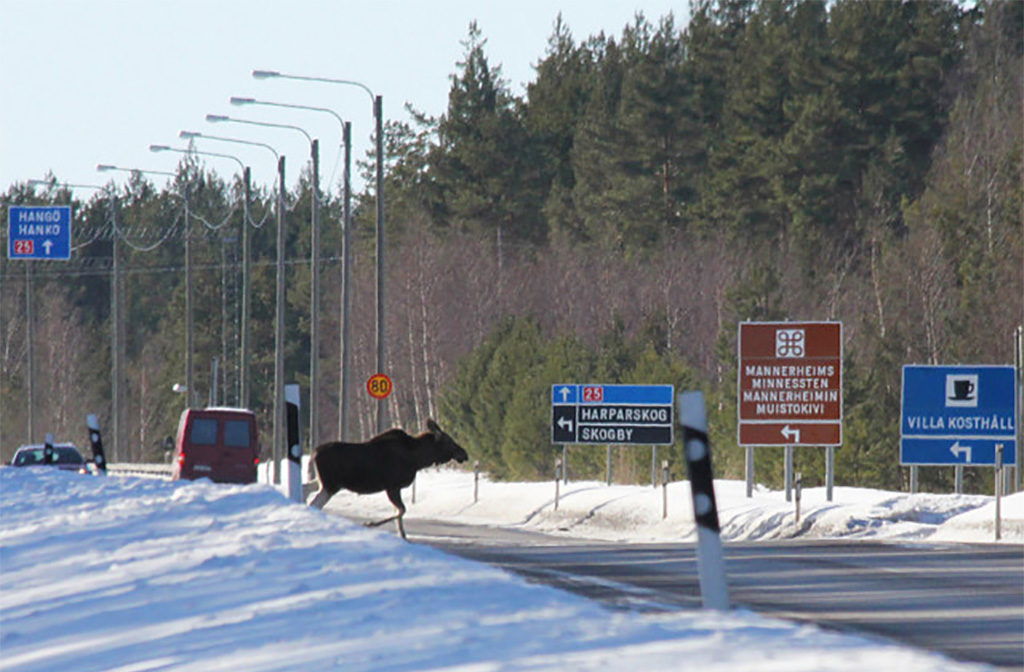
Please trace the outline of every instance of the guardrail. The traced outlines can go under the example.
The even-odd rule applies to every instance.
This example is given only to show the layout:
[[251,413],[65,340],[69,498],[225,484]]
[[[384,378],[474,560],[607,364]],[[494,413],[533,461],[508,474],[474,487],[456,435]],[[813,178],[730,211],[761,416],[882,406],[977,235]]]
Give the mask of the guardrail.
[[107,467],[108,473],[112,475],[133,476],[169,480],[172,472],[172,467],[170,464],[158,463],[109,463]]

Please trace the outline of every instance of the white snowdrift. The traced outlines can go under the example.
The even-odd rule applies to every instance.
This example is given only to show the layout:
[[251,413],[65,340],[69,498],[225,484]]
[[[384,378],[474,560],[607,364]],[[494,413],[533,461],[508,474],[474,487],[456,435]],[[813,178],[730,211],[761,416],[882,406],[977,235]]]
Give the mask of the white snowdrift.
[[[175,483],[131,478],[94,478],[40,469],[0,468],[0,669],[10,672],[100,670],[117,672],[167,670],[454,670],[479,672],[503,670],[700,670],[704,672],[898,669],[902,672],[979,669],[912,649],[773,620],[746,612],[686,612],[652,616],[608,611],[592,602],[418,545],[404,543],[388,532],[373,531],[288,501],[268,486],[225,486],[202,482]],[[514,504],[497,496],[503,489],[520,497],[515,486],[488,485],[476,510],[480,519],[500,520]],[[463,477],[439,472],[422,480],[415,512],[433,514],[430,501],[453,500],[432,484]],[[632,492],[600,509],[631,525],[649,492]],[[580,486],[564,503],[592,498],[609,489]],[[683,533],[684,521],[654,523]],[[585,526],[569,514],[563,522],[578,530]]]
[[[612,485],[594,482],[572,482],[560,485],[558,510],[554,511],[555,483],[515,483],[491,482],[481,475],[476,504],[473,499],[473,474],[454,470],[434,469],[421,472],[417,480],[415,504],[409,488],[402,493],[409,510],[405,520],[423,518],[489,525],[515,526],[525,529],[594,539],[624,541],[694,541],[695,535],[688,482],[669,483],[667,517],[662,519],[664,499],[661,487]],[[994,542],[995,500],[994,496],[917,494],[913,495],[871,489],[835,487],[832,502],[826,501],[825,488],[809,488],[802,492],[800,522],[796,522],[795,502],[786,503],[784,492],[757,488],[752,498],[746,499],[744,482],[720,480],[714,483],[723,539],[730,541],[790,538],[866,538],[911,541]],[[342,491],[329,502],[326,509],[357,517],[385,517],[394,511],[384,494],[361,496]],[[1024,492],[1001,498],[1001,537],[1003,542],[1024,543]]]

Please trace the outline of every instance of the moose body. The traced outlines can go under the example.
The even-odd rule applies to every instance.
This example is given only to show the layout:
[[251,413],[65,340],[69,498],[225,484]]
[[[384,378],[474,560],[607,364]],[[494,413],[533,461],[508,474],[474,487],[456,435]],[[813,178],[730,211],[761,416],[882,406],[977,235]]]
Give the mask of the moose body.
[[452,461],[465,462],[468,458],[467,453],[433,421],[428,420],[428,431],[414,437],[400,429],[392,429],[361,443],[329,442],[318,446],[312,455],[320,488],[310,501],[310,505],[321,509],[334,494],[343,489],[362,494],[385,492],[397,511],[397,515],[370,524],[376,526],[396,519],[400,535],[405,538],[403,519],[406,508],[401,498],[401,489],[411,485],[419,469]]

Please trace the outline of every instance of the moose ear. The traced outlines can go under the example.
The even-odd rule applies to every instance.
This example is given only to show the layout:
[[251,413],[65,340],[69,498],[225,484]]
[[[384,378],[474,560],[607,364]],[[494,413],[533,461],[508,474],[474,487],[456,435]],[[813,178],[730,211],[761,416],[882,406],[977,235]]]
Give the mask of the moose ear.
[[428,419],[427,424],[427,428],[432,432],[436,434],[442,434],[442,431],[438,425],[432,419]]

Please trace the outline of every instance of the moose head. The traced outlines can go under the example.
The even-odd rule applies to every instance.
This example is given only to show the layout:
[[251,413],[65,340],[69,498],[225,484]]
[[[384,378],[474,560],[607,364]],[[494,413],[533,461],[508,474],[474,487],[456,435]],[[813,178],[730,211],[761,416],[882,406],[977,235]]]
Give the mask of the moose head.
[[439,464],[453,459],[460,463],[464,462],[468,460],[468,455],[464,449],[457,443],[432,420],[427,420],[427,429],[434,435],[434,449],[437,460],[434,464]]

